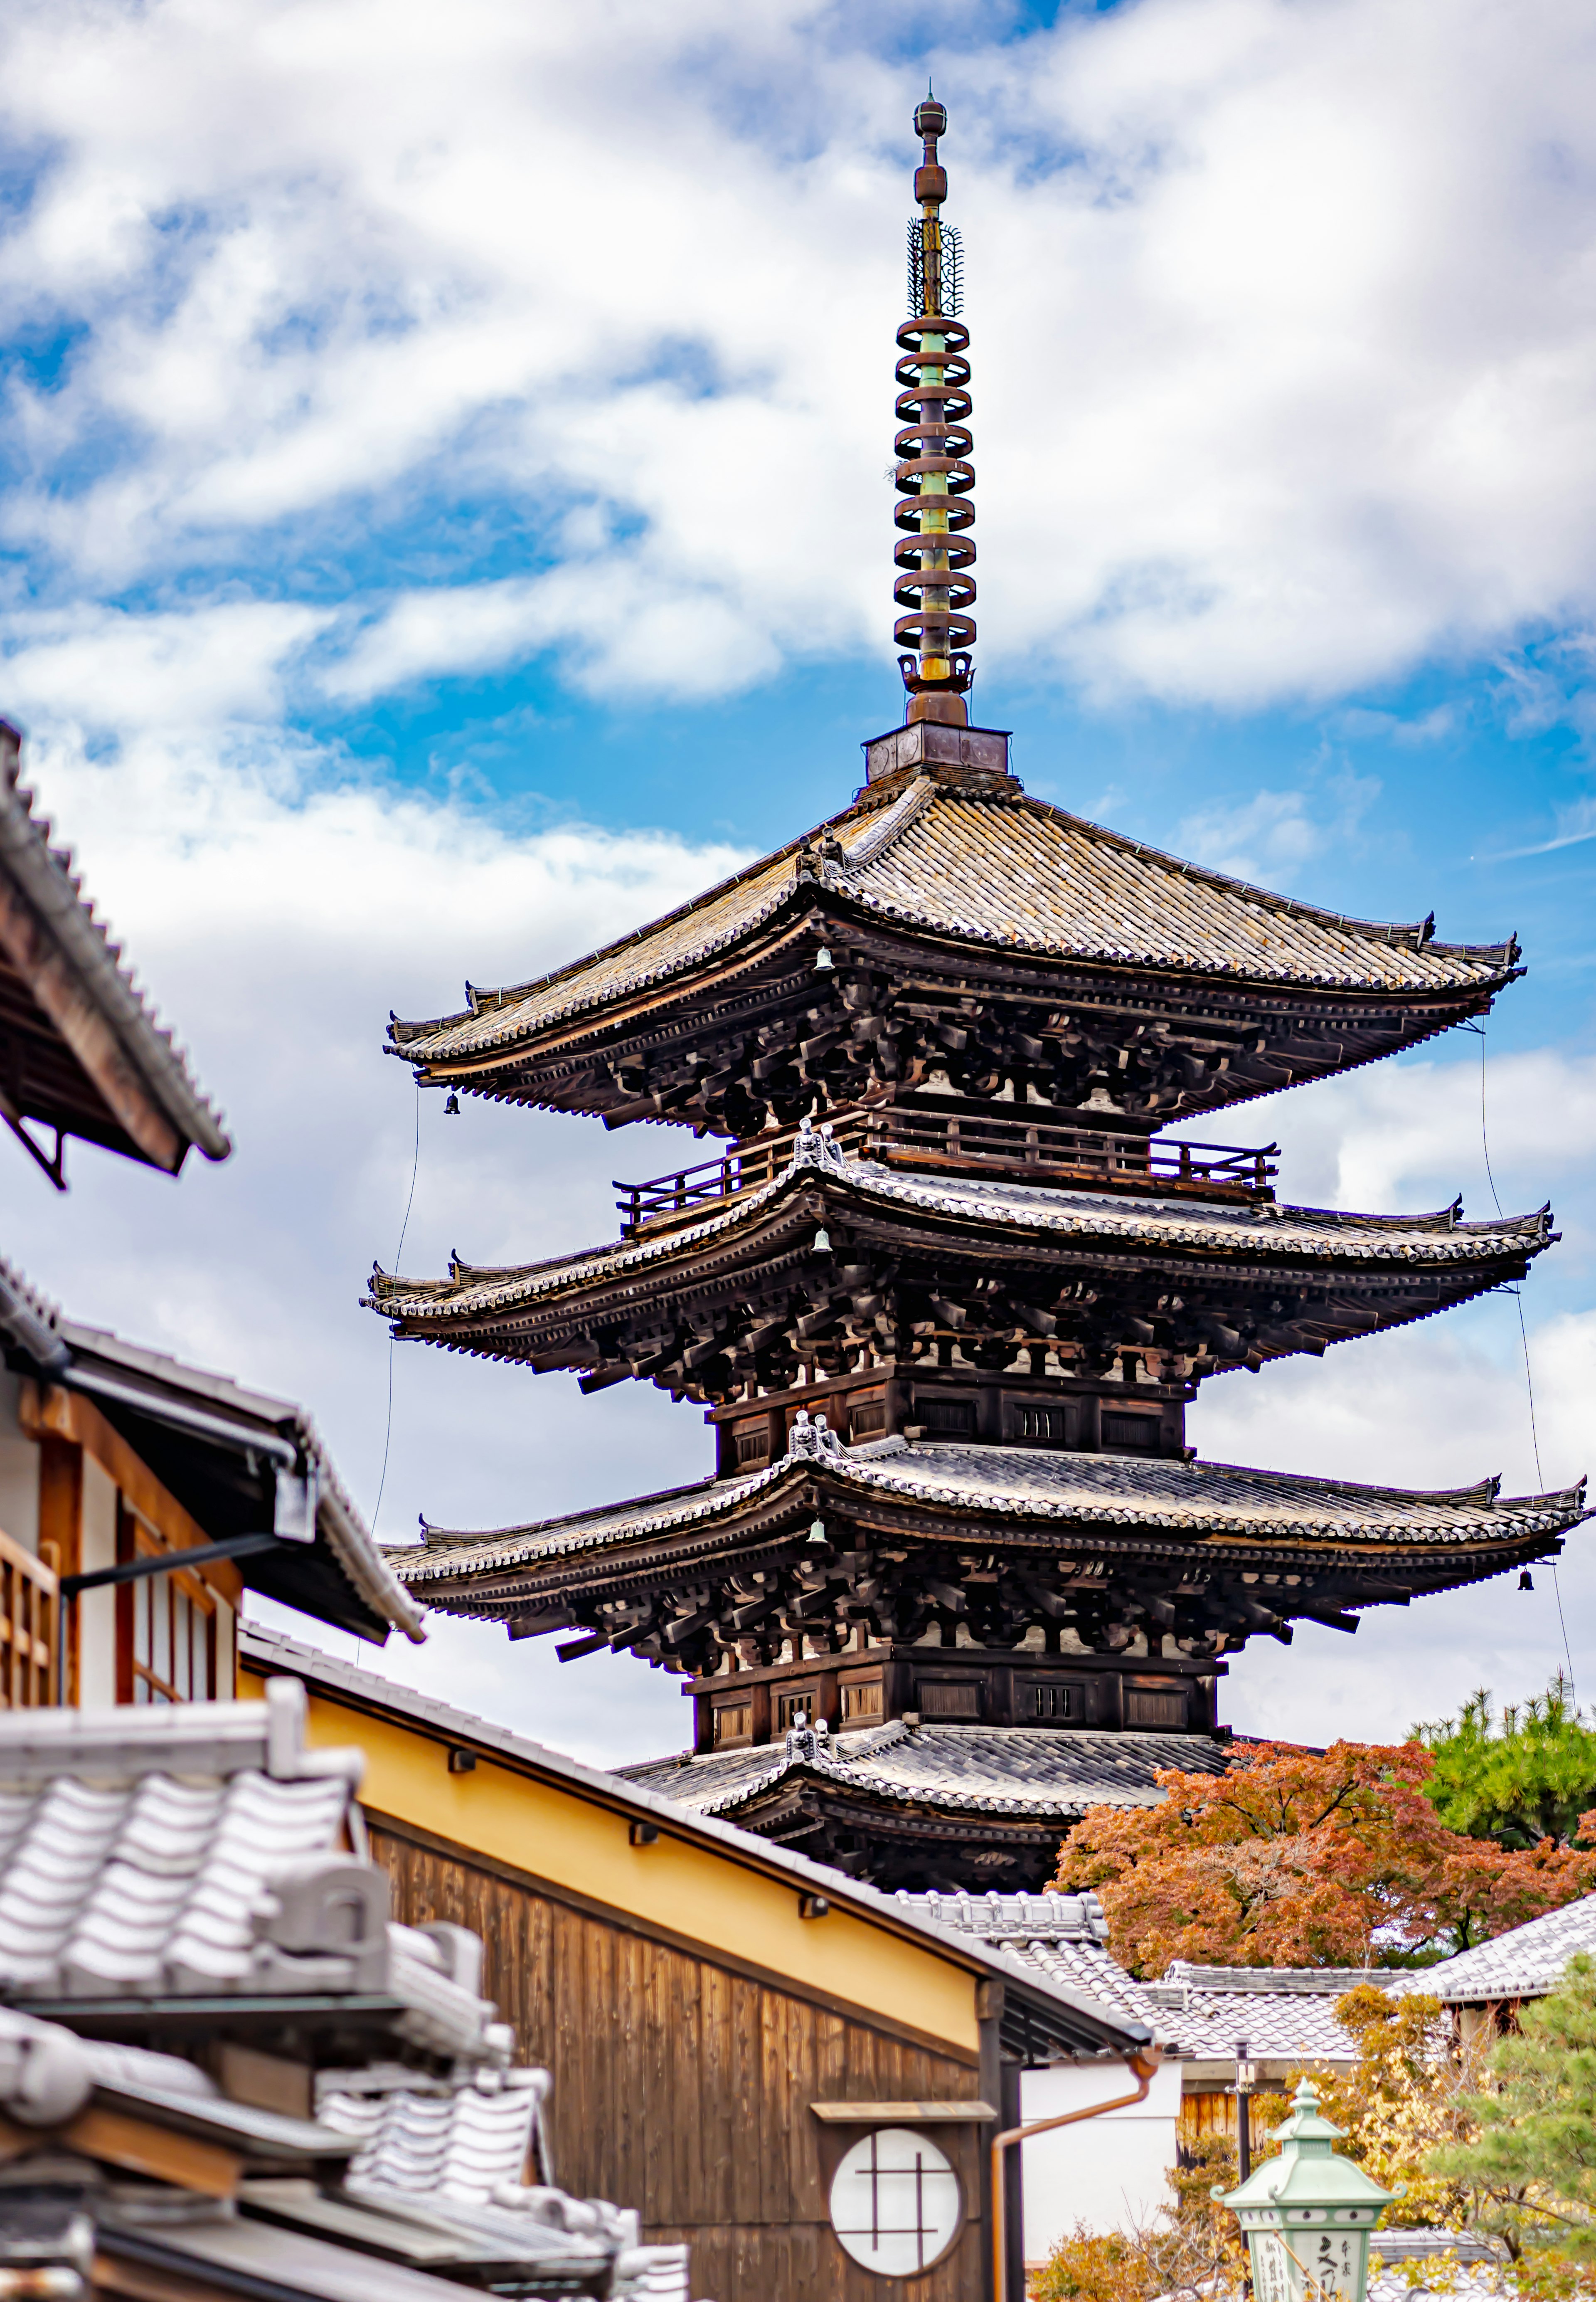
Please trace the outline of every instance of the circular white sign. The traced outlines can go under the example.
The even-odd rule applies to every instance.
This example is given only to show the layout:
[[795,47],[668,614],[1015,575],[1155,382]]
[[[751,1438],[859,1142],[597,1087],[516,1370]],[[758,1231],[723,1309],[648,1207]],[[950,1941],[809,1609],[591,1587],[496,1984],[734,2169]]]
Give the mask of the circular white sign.
[[951,2163],[933,2141],[905,2128],[886,2128],[873,2131],[846,2150],[830,2189],[830,2219],[840,2242],[851,2257],[870,2271],[886,2277],[913,2276],[929,2267],[945,2249],[958,2228],[961,2214],[960,2183]]

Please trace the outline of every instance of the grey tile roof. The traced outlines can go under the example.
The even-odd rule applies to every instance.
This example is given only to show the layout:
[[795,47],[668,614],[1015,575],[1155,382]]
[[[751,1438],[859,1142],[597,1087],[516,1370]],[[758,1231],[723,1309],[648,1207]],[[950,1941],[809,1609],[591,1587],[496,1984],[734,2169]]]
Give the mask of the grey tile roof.
[[433,2096],[386,2089],[374,2093],[352,2092],[335,2080],[318,2096],[317,2118],[357,2142],[349,2179],[399,2190],[441,2191],[459,2199],[485,2203],[500,2184],[520,2184],[538,2138],[538,2112],[550,2083],[546,2071],[523,2069],[490,2075],[484,2083],[454,2088]]
[[478,1533],[427,1526],[425,1542],[386,1552],[397,1577],[416,1592],[468,1575],[479,1579],[545,1560],[611,1549],[679,1529],[710,1529],[729,1521],[780,1482],[825,1475],[857,1491],[966,1507],[1020,1524],[1101,1525],[1279,1542],[1306,1539],[1425,1546],[1564,1531],[1585,1516],[1583,1485],[1544,1496],[1499,1498],[1494,1480],[1466,1489],[1432,1492],[1381,1488],[1223,1464],[894,1438],[827,1454],[821,1461],[793,1456],[747,1476],[715,1480],[569,1516]]
[[[1425,927],[1360,922],[1286,900],[1156,851],[1034,800],[959,795],[922,777],[882,811],[875,801],[836,818],[642,930],[551,975],[495,993],[472,990],[470,1010],[433,1022],[395,1024],[392,1035],[407,1060],[436,1062],[498,1050],[570,1016],[591,1012],[647,987],[667,983],[748,937],[779,911],[819,870],[822,885],[869,915],[1012,952],[1273,985],[1409,992],[1491,986],[1505,980],[1516,955],[1514,946],[1455,946],[1429,942]],[[838,835],[842,859],[820,864],[805,852],[829,832]]]
[[731,1817],[790,1775],[805,1773],[901,1803],[928,1805],[945,1812],[1074,1819],[1089,1805],[1140,1806],[1157,1804],[1164,1795],[1154,1778],[1161,1768],[1218,1775],[1228,1763],[1224,1746],[1205,1735],[1059,1728],[928,1725],[911,1729],[895,1720],[881,1727],[835,1737],[829,1754],[805,1760],[778,1744],[651,1762],[624,1769],[626,1776],[696,1813]]
[[1398,1992],[1433,1994],[1449,2004],[1480,2004],[1542,1995],[1556,1987],[1571,1956],[1582,1953],[1596,1955],[1596,1894],[1579,1899],[1428,1968],[1407,1971],[1393,1987]]
[[1065,1987],[1095,1996],[1126,2015],[1150,2022],[1167,2054],[1194,2062],[1233,2062],[1241,2038],[1255,2059],[1270,2063],[1347,2062],[1355,2058],[1356,2044],[1333,2019],[1334,1999],[1361,1982],[1388,1983],[1390,1974],[1365,1970],[1208,1969],[1177,1961],[1156,1984],[1136,1979],[1114,1960],[1108,1946],[1106,1924],[1096,1895],[1038,1895],[901,1894],[897,1899],[937,1920],[1004,1946]]
[[[460,1964],[456,1937],[390,1923],[386,1874],[340,1848],[347,1830],[360,1828],[352,1802],[363,1763],[357,1752],[307,1752],[303,1746],[304,1689],[286,1679],[263,1701],[0,1714],[0,2002],[55,2009],[152,1997],[388,1995],[395,2003],[394,2036],[433,2053],[488,2063],[505,2059],[509,2037]],[[351,1941],[348,1921],[358,1911],[361,1930]]]
[[[15,730],[0,721],[0,967],[14,971],[57,1035],[65,1062],[78,1066],[105,1104],[107,1131],[96,1136],[130,1156],[148,1157],[175,1172],[192,1144],[212,1161],[227,1158],[231,1142],[167,1029],[164,1028],[73,872],[71,852],[54,845],[51,823],[35,814],[35,794],[20,782],[21,740]],[[145,1101],[176,1137],[175,1155],[160,1155],[137,1106]],[[37,1110],[24,1091],[23,1112],[54,1124],[47,1105]]]
[[796,1162],[779,1178],[725,1204],[719,1212],[658,1237],[623,1241],[531,1264],[499,1267],[455,1263],[448,1278],[420,1280],[374,1272],[367,1304],[388,1316],[413,1322],[506,1313],[592,1285],[688,1264],[699,1249],[755,1225],[769,1207],[816,1181],[861,1206],[961,1217],[990,1231],[1112,1248],[1198,1252],[1278,1264],[1284,1258],[1348,1271],[1460,1266],[1505,1255],[1536,1255],[1553,1241],[1550,1211],[1465,1223],[1453,1207],[1412,1216],[1382,1216],[1288,1206],[1130,1199],[1088,1191],[897,1172],[867,1159],[840,1156],[821,1170]]
[[[101,2253],[246,2289],[358,2302],[444,2302],[459,2289],[426,2271],[525,2296],[587,2294],[687,2302],[686,2247],[643,2247],[638,2214],[555,2188],[540,2119],[548,2072],[504,2069],[512,2037],[478,1991],[482,1941],[460,1927],[404,1928],[388,1920],[388,1877],[360,1853],[360,1752],[304,1748],[305,1685],[288,1676],[271,1682],[265,1701],[0,1715],[0,2111],[45,2140],[88,2106],[219,2146],[253,2175],[224,2206],[166,2182],[87,2190],[80,2211]],[[193,2030],[203,2038],[217,1996],[273,2008],[288,1993],[302,2026],[317,2003],[348,2001],[384,2058],[365,2068],[321,2073],[315,2117],[292,2117],[227,2098],[211,2071],[174,2054],[78,2037],[71,2025],[136,2019],[140,2000],[194,2000]],[[100,2148],[94,2131],[68,2133],[80,2163]],[[417,2047],[426,2059],[419,2070],[400,2059]]]
[[[318,1569],[347,1585],[374,1620],[363,1629],[357,1620],[340,1624],[366,1636],[392,1626],[417,1642],[425,1636],[419,1611],[383,1561],[308,1412],[292,1402],[248,1389],[230,1378],[128,1341],[112,1332],[72,1321],[12,1265],[0,1259],[0,1339],[42,1379],[80,1392],[115,1413],[124,1408],[191,1438],[196,1447],[220,1443],[237,1456],[252,1441],[269,1458],[273,1449],[314,1501],[315,1559],[288,1562],[295,1587],[271,1592],[320,1614],[311,1575]],[[248,1558],[239,1564],[245,1583],[282,1573],[281,1560],[270,1568]]]

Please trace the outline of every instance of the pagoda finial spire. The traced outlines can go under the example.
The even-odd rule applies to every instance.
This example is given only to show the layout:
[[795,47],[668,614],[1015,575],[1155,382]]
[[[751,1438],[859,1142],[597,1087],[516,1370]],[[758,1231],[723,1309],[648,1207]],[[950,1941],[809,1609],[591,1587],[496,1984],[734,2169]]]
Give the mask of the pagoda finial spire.
[[906,612],[894,625],[903,679],[910,694],[907,718],[966,726],[965,695],[974,678],[970,653],[977,626],[967,611],[977,593],[970,568],[974,560],[970,412],[968,332],[957,316],[962,305],[962,252],[959,233],[940,220],[948,184],[937,148],[947,124],[946,109],[929,93],[914,112],[914,130],[923,140],[923,161],[915,172],[914,192],[921,212],[909,225],[909,318],[896,332],[899,344],[896,452],[897,527],[905,532],[896,544],[895,600]]

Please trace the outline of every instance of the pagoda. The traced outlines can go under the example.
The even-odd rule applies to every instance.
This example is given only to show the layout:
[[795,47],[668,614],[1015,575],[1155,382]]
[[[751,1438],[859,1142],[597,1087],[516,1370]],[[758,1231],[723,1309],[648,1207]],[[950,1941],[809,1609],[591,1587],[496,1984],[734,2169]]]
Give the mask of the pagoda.
[[1243,1148],[1169,1135],[1171,1126],[1407,1049],[1477,1016],[1522,972],[1517,945],[1446,945],[1423,922],[1375,924],[1281,898],[1107,831],[1023,792],[1003,731],[969,724],[974,620],[971,391],[957,233],[943,221],[945,108],[920,105],[908,319],[898,328],[896,619],[904,722],[864,744],[864,782],[840,813],[652,925],[536,981],[468,993],[463,1012],[391,1025],[391,1051],[450,1095],[693,1128],[715,1155],[619,1190],[619,1239],[557,1260],[412,1279],[374,1271],[368,1301],[400,1338],[578,1375],[582,1391],[643,1380],[704,1409],[716,1454],[701,1483],[582,1514],[483,1533],[425,1526],[425,1543],[390,1554],[399,1576],[431,1607],[505,1623],[512,1638],[567,1632],[560,1659],[624,1649],[681,1677],[696,1707],[693,1749],[637,1770],[656,1787],[893,1888],[1036,1887],[1085,1805],[1156,1799],[1156,1769],[1224,1766],[1215,1684],[1248,1637],[1289,1641],[1300,1619],[1355,1632],[1360,1611],[1527,1567],[1585,1516],[1583,1489],[1505,1500],[1492,1480],[1444,1493],[1412,1492],[1197,1461],[1183,1417],[1203,1381],[1407,1323],[1522,1279],[1553,1237],[1549,1212],[1467,1222],[1458,1204],[1412,1215],[1348,1214],[1281,1203],[1273,1145]]

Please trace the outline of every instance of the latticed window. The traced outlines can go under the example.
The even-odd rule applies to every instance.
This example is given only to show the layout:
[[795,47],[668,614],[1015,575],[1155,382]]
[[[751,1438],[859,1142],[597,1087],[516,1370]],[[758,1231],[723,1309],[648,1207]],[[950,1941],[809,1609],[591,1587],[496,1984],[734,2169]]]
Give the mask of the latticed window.
[[[216,1601],[200,1575],[178,1568],[123,1584],[118,1590],[118,1700],[137,1702],[167,1702],[213,1699],[216,1692]],[[118,1513],[118,1562],[170,1553],[173,1546],[123,1497]]]

